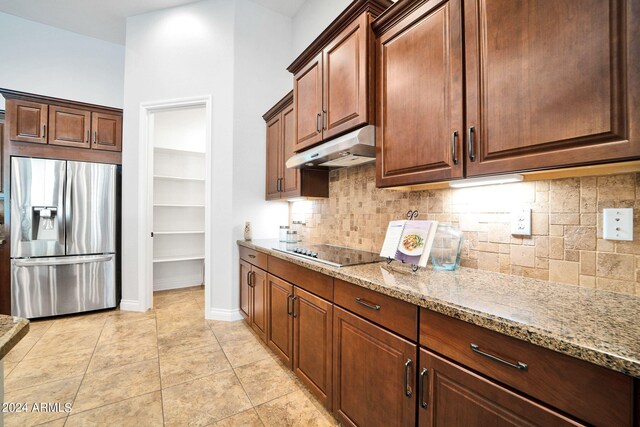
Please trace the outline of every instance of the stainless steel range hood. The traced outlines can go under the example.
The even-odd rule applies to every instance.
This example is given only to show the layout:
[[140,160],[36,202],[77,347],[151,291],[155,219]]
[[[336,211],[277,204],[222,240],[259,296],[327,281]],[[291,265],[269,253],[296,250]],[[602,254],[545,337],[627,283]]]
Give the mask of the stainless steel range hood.
[[322,167],[335,168],[346,167],[358,165],[375,161],[375,126],[370,125],[361,128],[327,142],[294,155],[286,161],[286,168],[293,168]]

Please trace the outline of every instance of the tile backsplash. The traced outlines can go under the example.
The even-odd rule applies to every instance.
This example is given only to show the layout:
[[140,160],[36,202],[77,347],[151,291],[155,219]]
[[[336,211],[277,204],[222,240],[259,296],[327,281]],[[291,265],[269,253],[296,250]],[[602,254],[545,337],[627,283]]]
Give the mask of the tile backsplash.
[[[405,219],[409,209],[419,209],[421,219],[432,219],[453,224],[461,228],[465,237],[462,259],[463,266],[632,294],[640,295],[640,173],[550,180],[457,189],[444,189],[406,192],[375,188],[375,165],[368,165],[336,170],[330,173],[330,198],[322,200],[291,202],[291,221],[302,221],[307,224],[293,226],[307,241],[342,245],[375,252],[380,251],[388,221],[395,219]],[[634,207],[634,242],[622,242],[602,240],[602,210],[609,208]],[[523,238],[510,235],[511,211],[519,207],[530,207],[532,211],[532,236]]]

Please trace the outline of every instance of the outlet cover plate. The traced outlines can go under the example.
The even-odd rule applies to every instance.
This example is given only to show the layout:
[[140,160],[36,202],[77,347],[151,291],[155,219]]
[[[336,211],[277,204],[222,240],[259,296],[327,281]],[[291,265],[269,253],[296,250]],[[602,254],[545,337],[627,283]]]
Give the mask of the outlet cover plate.
[[603,210],[603,238],[606,240],[610,240],[633,241],[633,208],[607,208]]
[[511,215],[511,234],[519,236],[531,236],[532,218],[531,220],[532,213],[532,209],[527,207],[523,208],[519,208],[513,211]]

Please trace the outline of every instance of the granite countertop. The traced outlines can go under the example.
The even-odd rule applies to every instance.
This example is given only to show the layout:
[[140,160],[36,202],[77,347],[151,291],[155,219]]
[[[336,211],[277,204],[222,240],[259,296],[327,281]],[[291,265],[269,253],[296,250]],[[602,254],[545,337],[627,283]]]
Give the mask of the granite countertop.
[[513,337],[629,375],[640,378],[640,298],[634,296],[466,268],[448,272],[429,269],[412,273],[409,267],[398,264],[375,263],[339,268],[273,250],[280,245],[277,240],[256,240],[252,241],[238,241],[238,244],[334,277]]
[[23,318],[5,315],[0,315],[0,360],[26,335],[29,330],[29,321]]

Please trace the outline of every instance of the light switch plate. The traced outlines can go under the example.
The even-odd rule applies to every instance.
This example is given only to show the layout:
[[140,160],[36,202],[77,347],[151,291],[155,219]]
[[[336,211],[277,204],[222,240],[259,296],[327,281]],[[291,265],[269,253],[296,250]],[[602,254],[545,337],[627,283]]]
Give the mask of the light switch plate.
[[608,208],[603,210],[603,238],[606,240],[612,240],[633,241],[633,208]]
[[532,224],[531,216],[532,208],[520,208],[513,211],[511,215],[511,234],[521,236],[531,236],[531,222]]

